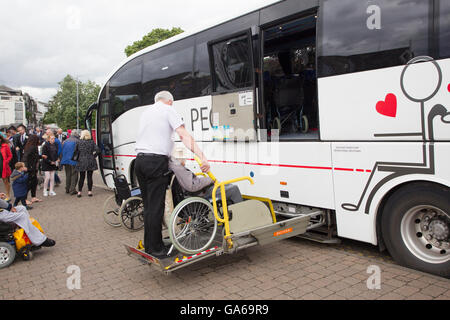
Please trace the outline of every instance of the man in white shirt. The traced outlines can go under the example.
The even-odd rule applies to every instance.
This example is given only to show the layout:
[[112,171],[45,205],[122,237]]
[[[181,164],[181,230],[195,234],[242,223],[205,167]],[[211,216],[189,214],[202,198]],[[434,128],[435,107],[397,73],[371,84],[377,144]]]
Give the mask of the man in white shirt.
[[165,193],[169,182],[167,174],[168,172],[168,162],[174,146],[172,138],[174,132],[176,132],[185,146],[200,158],[202,162],[201,171],[208,172],[210,167],[206,158],[197,145],[195,141],[185,128],[183,121],[172,106],[174,100],[172,94],[167,91],[161,91],[155,95],[155,104],[147,107],[141,116],[135,150],[137,154],[135,165],[135,171],[139,184],[144,204],[144,247],[146,252],[158,258],[162,258],[168,255],[169,248],[165,247],[162,240],[162,221],[164,213],[165,197]]

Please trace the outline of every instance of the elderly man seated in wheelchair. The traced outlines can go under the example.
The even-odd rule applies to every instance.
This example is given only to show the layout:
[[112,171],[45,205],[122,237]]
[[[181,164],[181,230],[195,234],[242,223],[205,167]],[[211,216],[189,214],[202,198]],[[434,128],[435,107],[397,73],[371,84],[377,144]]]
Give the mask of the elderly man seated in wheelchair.
[[[211,201],[214,181],[210,178],[206,176],[198,176],[185,167],[186,158],[182,149],[177,148],[173,154],[169,161],[169,170],[174,173],[173,180],[171,184],[172,188],[172,194],[175,206],[187,196],[193,195],[199,197],[203,197]],[[234,185],[229,185],[225,187],[227,200],[231,203],[237,203],[242,201],[242,197],[239,188]],[[219,200],[220,198],[220,190],[218,190],[216,195]]]
[[46,247],[50,247],[55,245],[55,241],[49,238],[45,235],[35,226],[34,226],[30,220],[30,217],[25,207],[21,206],[13,207],[11,204],[4,200],[7,196],[3,193],[0,193],[0,223],[13,224],[17,225],[23,229],[31,242],[34,246],[38,247],[42,246]]

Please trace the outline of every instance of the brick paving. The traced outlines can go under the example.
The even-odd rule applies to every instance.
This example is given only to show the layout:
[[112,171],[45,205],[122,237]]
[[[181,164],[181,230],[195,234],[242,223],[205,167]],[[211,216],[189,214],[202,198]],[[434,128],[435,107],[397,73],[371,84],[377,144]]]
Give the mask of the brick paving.
[[[10,267],[0,270],[0,299],[195,299],[229,299],[244,300],[249,299],[298,300],[318,299],[333,300],[358,299],[430,299],[450,300],[450,280],[398,266],[388,255],[367,244],[346,240],[340,245],[324,245],[301,239],[290,239],[262,247],[252,247],[236,254],[210,258],[174,272],[167,276],[127,256],[123,244],[135,244],[143,237],[143,231],[132,233],[122,228],[113,228],[105,224],[102,217],[102,205],[111,192],[105,189],[97,172],[95,178],[94,197],[88,197],[86,192],[81,199],[65,194],[63,185],[57,188],[55,197],[43,198],[41,190],[39,195],[45,202],[35,204],[30,214],[38,220],[48,235],[58,243],[54,248],[44,248],[36,252],[32,261],[23,261],[19,257]],[[369,275],[366,268],[376,264],[381,270],[381,289],[369,290],[366,283]],[[72,275],[66,272],[71,265],[79,266],[81,273],[81,288],[70,290],[67,286],[67,280]]]

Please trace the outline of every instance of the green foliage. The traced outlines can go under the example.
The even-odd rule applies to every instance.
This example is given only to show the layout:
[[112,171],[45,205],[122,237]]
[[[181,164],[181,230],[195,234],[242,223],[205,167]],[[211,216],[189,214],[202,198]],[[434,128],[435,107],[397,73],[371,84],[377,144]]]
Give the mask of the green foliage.
[[[76,79],[69,75],[67,75],[59,84],[59,88],[56,94],[49,103],[48,110],[44,117],[43,124],[48,124],[55,123],[64,130],[76,128],[77,124],[76,108],[77,94],[77,88]],[[84,82],[79,81],[79,125],[80,129],[85,129],[84,118],[89,106],[97,100],[101,88],[97,83],[90,81]]]
[[147,47],[169,38],[181,33],[184,32],[181,28],[173,27],[171,30],[167,29],[158,28],[153,30],[142,38],[142,40],[136,41],[131,45],[127,46],[125,49],[125,53],[128,57],[133,54]]

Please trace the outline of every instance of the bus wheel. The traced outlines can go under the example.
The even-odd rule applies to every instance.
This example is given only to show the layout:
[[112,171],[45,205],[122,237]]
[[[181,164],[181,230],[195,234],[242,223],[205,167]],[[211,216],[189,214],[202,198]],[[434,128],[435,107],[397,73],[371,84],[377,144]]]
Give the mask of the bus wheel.
[[393,194],[387,202],[381,220],[382,234],[388,251],[397,262],[404,266],[445,277],[450,277],[450,189],[428,183],[416,183],[400,189]]

